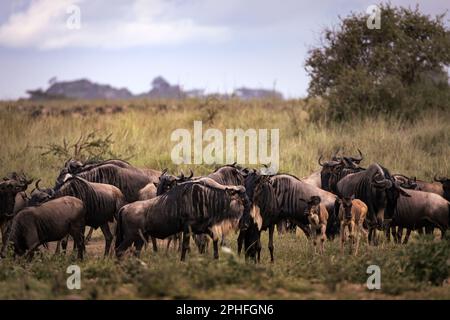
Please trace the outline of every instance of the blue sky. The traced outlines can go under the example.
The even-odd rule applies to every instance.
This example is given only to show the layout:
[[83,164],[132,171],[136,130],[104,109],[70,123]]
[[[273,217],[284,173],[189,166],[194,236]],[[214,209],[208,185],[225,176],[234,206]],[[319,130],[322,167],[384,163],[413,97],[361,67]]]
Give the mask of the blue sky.
[[[306,95],[309,80],[303,66],[308,49],[319,43],[320,31],[326,26],[331,26],[337,23],[339,15],[344,16],[352,11],[365,12],[367,7],[378,1],[354,0],[348,1],[332,0],[316,1],[282,0],[230,0],[224,1],[196,0],[1,0],[0,5],[0,99],[13,99],[26,96],[26,89],[47,88],[49,79],[55,76],[59,80],[70,80],[82,78],[119,87],[127,87],[134,93],[148,92],[152,78],[160,75],[186,89],[202,88],[209,92],[230,92],[239,86],[275,88],[288,97],[301,97]],[[443,0],[420,1],[392,0],[393,5],[414,6],[418,3],[423,12],[433,15],[444,12],[449,8],[448,2]],[[73,11],[67,12],[74,4],[81,10],[81,24],[79,29],[69,29],[66,24]]]

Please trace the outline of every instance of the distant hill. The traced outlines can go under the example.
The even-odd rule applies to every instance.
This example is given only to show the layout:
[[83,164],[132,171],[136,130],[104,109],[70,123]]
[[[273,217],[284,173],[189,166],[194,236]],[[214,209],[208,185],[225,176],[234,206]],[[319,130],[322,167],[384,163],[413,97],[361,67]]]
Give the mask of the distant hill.
[[[31,100],[39,100],[62,99],[66,98],[71,99],[126,99],[137,98],[160,99],[183,99],[189,97],[201,98],[206,96],[203,89],[196,89],[184,91],[181,86],[171,84],[161,76],[157,76],[152,82],[152,88],[147,92],[137,95],[133,95],[127,88],[115,88],[109,85],[98,84],[87,79],[82,79],[71,81],[58,81],[54,80],[50,82],[50,87],[44,91],[41,89],[27,91]],[[220,95],[226,98],[234,97],[245,100],[270,98],[283,99],[282,94],[274,90],[260,89],[252,89],[244,87],[236,89],[231,95]]]
[[52,99],[57,98],[86,99],[128,99],[133,97],[133,94],[126,88],[117,89],[109,85],[105,85],[94,83],[86,79],[80,79],[80,80],[57,82],[53,83],[46,91],[38,90],[30,90],[26,92],[30,95],[32,100]]

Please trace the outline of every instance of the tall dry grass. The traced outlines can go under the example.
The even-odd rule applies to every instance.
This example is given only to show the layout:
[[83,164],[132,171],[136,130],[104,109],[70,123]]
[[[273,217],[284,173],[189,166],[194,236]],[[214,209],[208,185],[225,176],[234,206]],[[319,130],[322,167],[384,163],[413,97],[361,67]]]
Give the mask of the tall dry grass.
[[[434,174],[450,176],[450,113],[433,113],[412,123],[396,119],[372,118],[331,125],[309,120],[308,107],[303,99],[283,102],[267,101],[242,102],[233,100],[225,101],[203,102],[196,99],[176,102],[157,102],[141,101],[127,102],[128,106],[125,112],[105,115],[89,112],[87,116],[74,115],[39,117],[30,117],[26,103],[22,103],[22,111],[17,111],[14,105],[0,105],[0,135],[3,140],[0,144],[0,160],[1,174],[20,169],[36,178],[42,178],[45,184],[53,183],[62,162],[60,158],[50,155],[42,156],[43,150],[38,147],[53,143],[62,144],[63,138],[72,143],[84,134],[95,130],[100,137],[112,133],[111,153],[120,155],[139,167],[162,168],[173,170],[193,168],[196,174],[203,174],[212,170],[210,165],[186,165],[179,168],[172,163],[170,156],[172,148],[176,143],[170,141],[171,132],[179,127],[193,131],[193,120],[203,120],[203,131],[209,128],[216,128],[225,133],[226,128],[258,129],[263,128],[280,130],[280,170],[302,177],[320,168],[316,162],[320,154],[330,156],[339,146],[346,153],[357,154],[357,148],[362,150],[365,156],[364,165],[379,162],[392,171],[415,176],[430,181]],[[57,109],[67,108],[76,102],[49,102],[45,107]],[[80,103],[89,106],[102,105],[102,101]]]

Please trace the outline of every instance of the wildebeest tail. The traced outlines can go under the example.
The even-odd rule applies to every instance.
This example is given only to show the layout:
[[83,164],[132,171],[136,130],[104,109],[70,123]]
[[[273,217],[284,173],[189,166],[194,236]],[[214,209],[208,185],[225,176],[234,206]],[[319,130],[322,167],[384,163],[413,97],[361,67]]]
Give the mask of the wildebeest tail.
[[119,247],[123,240],[122,220],[123,211],[123,207],[118,211],[117,215],[117,219],[115,237],[116,237],[115,242],[115,248],[117,249]]

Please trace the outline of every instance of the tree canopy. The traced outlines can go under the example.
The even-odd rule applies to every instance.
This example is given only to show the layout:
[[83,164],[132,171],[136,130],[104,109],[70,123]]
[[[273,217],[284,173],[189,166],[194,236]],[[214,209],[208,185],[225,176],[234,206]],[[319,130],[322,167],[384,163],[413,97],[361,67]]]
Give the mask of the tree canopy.
[[308,91],[310,96],[321,96],[330,102],[328,112],[331,119],[343,120],[356,115],[395,114],[414,117],[422,110],[433,108],[447,108],[450,95],[447,70],[450,63],[450,32],[444,23],[445,13],[432,18],[420,12],[418,6],[414,8],[393,7],[389,4],[379,4],[381,23],[379,29],[369,29],[367,25],[368,14],[354,13],[341,19],[337,27],[324,29],[321,45],[310,50],[306,62],[306,69],[311,79]]

